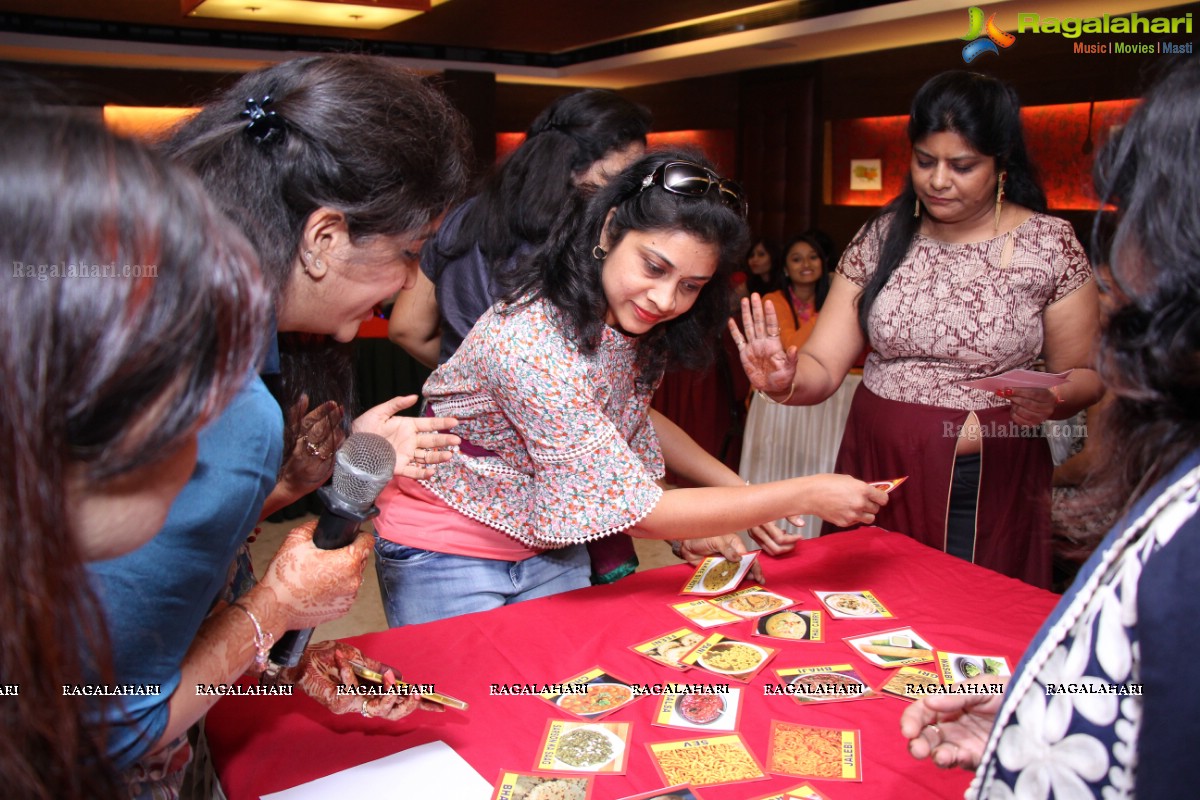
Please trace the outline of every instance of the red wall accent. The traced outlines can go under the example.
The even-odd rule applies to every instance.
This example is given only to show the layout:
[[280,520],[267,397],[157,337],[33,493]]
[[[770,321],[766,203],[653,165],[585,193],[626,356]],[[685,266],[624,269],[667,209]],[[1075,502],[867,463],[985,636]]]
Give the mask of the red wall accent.
[[[649,148],[670,147],[692,147],[700,149],[714,164],[718,172],[724,176],[731,176],[736,162],[736,137],[733,130],[681,130],[677,131],[653,132],[648,135],[648,144]],[[502,163],[525,140],[524,133],[501,132],[496,134],[496,164]]]

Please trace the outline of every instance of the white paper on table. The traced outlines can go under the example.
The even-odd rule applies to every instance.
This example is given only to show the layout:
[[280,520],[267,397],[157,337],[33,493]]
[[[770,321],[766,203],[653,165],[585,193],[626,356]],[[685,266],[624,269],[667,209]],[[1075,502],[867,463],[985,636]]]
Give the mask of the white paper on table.
[[1045,388],[1066,383],[1071,370],[1061,373],[1047,373],[1023,369],[1015,369],[999,375],[960,383],[961,386],[994,392],[1007,388]]
[[436,741],[408,749],[286,790],[261,796],[261,800],[327,800],[332,797],[396,797],[397,787],[403,787],[402,796],[407,800],[489,800],[493,788],[466,761],[444,742]]

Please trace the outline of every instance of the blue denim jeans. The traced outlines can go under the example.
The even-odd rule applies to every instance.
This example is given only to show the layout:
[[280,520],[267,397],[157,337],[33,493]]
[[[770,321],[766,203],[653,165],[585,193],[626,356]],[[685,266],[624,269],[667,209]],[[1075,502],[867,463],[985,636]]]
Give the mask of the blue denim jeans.
[[375,544],[376,568],[386,617],[391,627],[427,622],[492,608],[590,586],[590,561],[585,544],[552,550],[522,561],[505,561],[445,554],[401,545],[377,536]]

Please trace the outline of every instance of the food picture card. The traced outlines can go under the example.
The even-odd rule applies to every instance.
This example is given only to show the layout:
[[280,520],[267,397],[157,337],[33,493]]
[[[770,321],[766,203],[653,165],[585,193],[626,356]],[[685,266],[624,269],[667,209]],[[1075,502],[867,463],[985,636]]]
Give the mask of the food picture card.
[[591,796],[593,778],[538,775],[513,771],[503,771],[495,784],[495,791],[490,800],[588,800]]
[[699,793],[688,784],[681,784],[676,786],[672,786],[620,798],[620,800],[703,800]]
[[853,649],[872,664],[885,668],[895,668],[934,661],[933,648],[910,627],[883,631],[852,637],[847,637],[843,640]]
[[923,696],[930,687],[940,686],[941,682],[937,673],[911,666],[906,666],[901,668],[880,687],[881,691],[913,702]]
[[707,786],[768,779],[766,773],[738,734],[691,740],[651,743],[647,745],[655,765],[664,780],[670,784],[689,783],[694,786]]
[[705,641],[683,658],[683,664],[698,666],[705,670],[723,677],[748,683],[767,663],[778,651],[774,648],[761,646],[733,639],[714,633],[709,636]]
[[1060,373],[1048,373],[1024,369],[1014,369],[996,376],[962,382],[959,385],[969,388],[992,392],[1010,388],[1048,388],[1066,383],[1071,372],[1070,370]]
[[952,653],[937,651],[937,660],[942,679],[949,684],[981,676],[988,677],[1010,676],[1011,672],[1007,660],[1002,656],[987,656]]
[[662,695],[657,712],[652,724],[662,726],[716,732],[733,732],[737,730],[742,708],[742,688],[721,686],[728,692],[713,693],[703,692],[671,693]]
[[742,618],[737,615],[725,610],[706,600],[701,599],[672,604],[671,608],[682,615],[694,625],[703,629],[714,627],[740,621]]
[[776,793],[753,799],[755,800],[831,800],[831,797],[819,791],[808,783],[803,783],[798,786],[788,789],[781,793]]
[[780,680],[780,684],[764,686],[764,694],[786,694],[801,704],[839,702],[863,699],[874,699],[880,697],[850,663],[837,665],[785,668],[775,670]]
[[767,771],[777,774],[826,780],[861,781],[863,775],[860,731],[818,727],[772,720]]
[[767,590],[760,586],[752,586],[712,598],[710,602],[732,613],[745,618],[756,618],[786,608],[795,604],[795,600]]
[[680,628],[631,647],[633,651],[654,661],[677,670],[686,670],[690,667],[681,663],[680,659],[702,642],[705,637],[701,634],[693,631],[689,628]]
[[714,596],[723,594],[735,589],[750,569],[758,555],[758,550],[742,555],[739,562],[732,562],[717,556],[705,558],[681,590],[682,594],[709,595]]
[[889,618],[893,615],[872,592],[864,590],[856,591],[821,591],[813,590],[815,595],[834,617],[841,618]]
[[776,612],[758,618],[753,631],[755,635],[790,641],[806,641],[819,642],[823,641],[823,612],[819,610],[803,611],[793,609]]
[[636,696],[631,684],[613,676],[599,666],[584,673],[557,684],[550,690],[538,695],[543,699],[570,714],[586,720],[596,720],[608,715],[634,700]]
[[534,766],[535,770],[559,772],[583,772],[601,774],[624,774],[628,753],[627,745],[630,732],[630,723],[620,722],[580,722],[560,720],[551,720],[539,751],[540,757]]
[[879,489],[885,493],[889,493],[902,484],[908,479],[908,475],[896,478],[885,480],[868,482],[869,485]]

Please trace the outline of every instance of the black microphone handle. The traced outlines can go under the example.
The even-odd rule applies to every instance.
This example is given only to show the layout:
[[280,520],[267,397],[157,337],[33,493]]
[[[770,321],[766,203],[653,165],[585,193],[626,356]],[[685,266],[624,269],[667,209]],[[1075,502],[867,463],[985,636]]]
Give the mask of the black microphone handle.
[[[346,503],[329,487],[323,487],[317,492],[327,508],[321,515],[313,536],[313,545],[324,550],[340,549],[353,542],[363,522],[378,515],[380,510],[374,505],[361,511]],[[296,667],[315,629],[288,630],[277,640],[270,652],[271,670]]]

